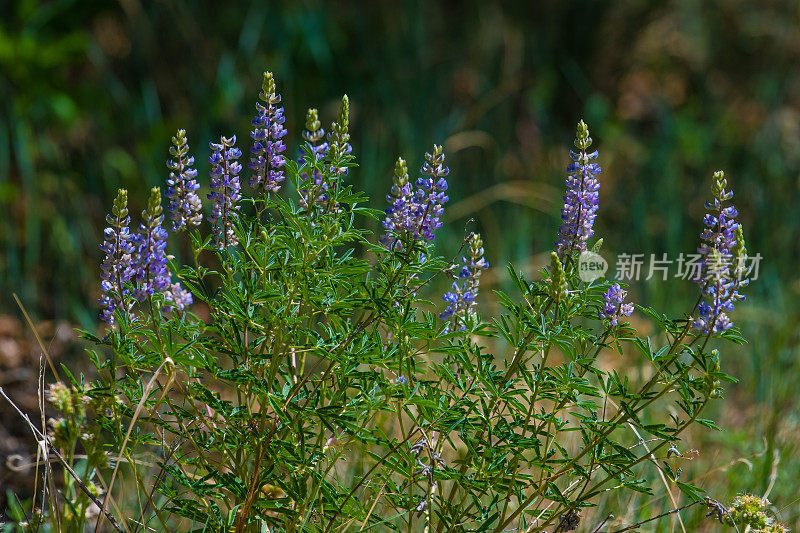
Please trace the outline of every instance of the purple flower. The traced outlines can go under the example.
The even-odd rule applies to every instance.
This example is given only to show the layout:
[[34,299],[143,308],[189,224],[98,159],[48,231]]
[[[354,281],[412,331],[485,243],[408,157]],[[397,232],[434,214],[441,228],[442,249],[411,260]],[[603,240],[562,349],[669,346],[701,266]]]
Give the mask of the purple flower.
[[[453,290],[444,294],[442,298],[448,304],[444,312],[440,313],[440,319],[449,320],[465,329],[464,323],[468,317],[474,315],[475,300],[478,294],[479,282],[482,271],[488,268],[488,262],[483,258],[484,253],[483,244],[479,234],[471,233],[468,238],[469,244],[468,257],[462,257],[462,265],[452,286]],[[450,331],[450,323],[445,330]]]
[[132,304],[130,297],[130,291],[124,285],[132,279],[134,273],[132,256],[134,248],[129,228],[130,219],[127,207],[127,193],[126,189],[120,189],[114,202],[111,214],[107,215],[106,219],[109,225],[104,231],[104,241],[100,248],[105,254],[101,267],[101,287],[102,295],[98,302],[102,308],[100,318],[108,324],[115,324],[115,310],[120,309],[130,311]]
[[441,146],[434,145],[433,153],[425,153],[426,160],[421,169],[421,174],[428,177],[419,177],[416,183],[415,202],[413,207],[419,223],[416,233],[421,236],[427,243],[434,239],[434,230],[442,226],[441,217],[444,210],[442,205],[450,199],[445,193],[449,187],[445,178],[449,172],[448,167],[444,166],[445,157]]
[[154,187],[151,192],[147,207],[142,214],[143,221],[138,234],[134,238],[135,248],[135,277],[136,281],[135,296],[139,301],[143,301],[154,294],[164,292],[170,285],[170,276],[167,266],[166,248],[167,242],[167,232],[162,226],[164,218],[161,203],[160,188]]
[[308,142],[310,146],[309,154],[305,154],[305,149],[301,149],[300,165],[305,165],[306,169],[299,173],[299,182],[298,193],[300,197],[299,203],[304,210],[310,211],[314,205],[327,206],[328,192],[328,184],[319,168],[321,163],[328,154],[329,146],[327,142],[319,143],[326,135],[319,119],[317,109],[312,108],[307,111],[305,129],[302,134],[304,140]]
[[213,202],[212,213],[209,219],[213,224],[219,249],[224,250],[229,246],[235,246],[239,243],[234,230],[234,222],[238,215],[238,207],[237,203],[241,198],[240,191],[241,187],[238,175],[242,167],[237,161],[242,154],[240,150],[235,147],[236,135],[230,138],[221,137],[220,143],[209,143],[213,152],[209,159],[211,166],[210,174],[211,178],[209,198]]
[[409,180],[406,162],[403,158],[399,158],[396,164],[391,191],[385,198],[391,205],[385,210],[386,216],[382,224],[386,231],[380,239],[381,243],[395,250],[402,250],[405,237],[415,232],[418,227],[417,218],[412,210],[415,195]]
[[251,123],[253,127],[251,134],[254,144],[251,150],[252,156],[248,167],[255,172],[250,180],[250,185],[255,188],[263,185],[265,190],[278,193],[285,178],[283,168],[285,161],[282,153],[287,149],[282,139],[287,132],[283,125],[285,121],[284,108],[280,106],[281,96],[276,93],[275,81],[271,72],[265,72],[259,97],[264,104],[256,103],[256,115]]
[[201,211],[202,207],[201,201],[196,191],[201,187],[196,181],[197,170],[191,168],[194,164],[194,157],[188,155],[188,147],[185,130],[180,129],[172,140],[173,145],[169,150],[174,159],[167,161],[167,168],[171,171],[167,183],[165,195],[169,200],[167,209],[173,222],[172,231],[179,231],[190,225],[196,226],[200,224],[202,217]]
[[565,261],[574,254],[579,253],[585,250],[587,241],[594,233],[592,228],[598,209],[600,184],[596,177],[601,171],[600,165],[591,161],[597,160],[598,152],[587,153],[587,149],[591,146],[592,140],[589,134],[588,128],[584,122],[580,120],[574,145],[579,151],[570,151],[570,157],[574,161],[567,166],[566,192],[564,199],[564,206],[561,213],[561,225],[556,250],[561,260]]
[[700,276],[696,280],[702,287],[703,299],[698,307],[699,316],[693,323],[693,327],[704,335],[723,332],[733,327],[727,313],[733,310],[735,302],[745,298],[738,290],[748,284],[748,280],[741,279],[746,252],[741,225],[734,221],[738,213],[735,207],[727,204],[733,199],[733,192],[726,190],[727,182],[722,171],[714,173],[714,181],[712,187],[713,201],[704,203],[709,212],[703,220],[705,227],[701,235],[702,243],[698,250],[702,258]]
[[173,283],[164,294],[165,303],[165,307],[170,308],[174,308],[182,311],[189,305],[193,303],[193,298],[191,293],[182,288],[181,283]]
[[618,324],[619,318],[631,316],[634,310],[634,303],[623,303],[627,293],[622,289],[618,283],[614,283],[603,295],[605,303],[604,308],[600,311],[599,316],[602,319],[610,319],[611,325],[615,328]]
[[391,249],[400,250],[410,241],[423,240],[428,243],[434,239],[434,231],[442,226],[441,217],[444,210],[443,206],[449,199],[446,193],[448,186],[446,179],[449,170],[444,164],[445,157],[441,146],[434,145],[433,153],[425,153],[426,160],[421,169],[422,176],[416,181],[416,188],[412,188],[408,178],[406,162],[401,158],[397,161],[391,192],[386,198],[391,205],[385,210],[386,216],[382,224],[386,232],[379,241]]

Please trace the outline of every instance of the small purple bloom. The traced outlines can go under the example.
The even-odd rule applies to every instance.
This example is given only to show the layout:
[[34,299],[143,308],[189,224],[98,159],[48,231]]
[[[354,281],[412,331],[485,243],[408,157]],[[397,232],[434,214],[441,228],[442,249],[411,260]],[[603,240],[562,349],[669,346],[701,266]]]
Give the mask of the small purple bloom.
[[603,295],[605,303],[604,308],[600,311],[599,316],[602,319],[610,319],[611,325],[616,327],[620,318],[631,316],[634,310],[634,303],[624,303],[624,300],[627,295],[626,291],[622,289],[618,283],[614,283]]
[[167,161],[167,168],[171,171],[168,180],[165,195],[169,200],[167,209],[173,222],[172,231],[179,231],[191,225],[198,226],[202,219],[202,204],[197,192],[200,187],[196,180],[197,170],[192,168],[195,160],[193,156],[188,155],[188,147],[185,130],[179,130],[176,136],[172,138],[173,145],[170,149],[170,154],[175,158]]
[[191,293],[183,288],[179,283],[173,283],[164,294],[165,302],[165,307],[172,308],[182,311],[189,305],[193,303],[193,298]]
[[106,221],[109,225],[104,231],[104,241],[100,248],[105,254],[101,267],[101,287],[102,295],[99,301],[101,308],[101,319],[109,324],[115,324],[115,311],[119,309],[130,311],[132,304],[129,289],[124,286],[134,277],[133,258],[134,246],[129,227],[130,220],[127,207],[127,193],[126,189],[120,189],[114,202],[111,214],[107,215]]
[[[439,315],[442,320],[450,320],[456,325],[460,325],[460,330],[465,328],[464,322],[470,316],[474,315],[475,300],[478,294],[480,277],[483,270],[489,267],[488,263],[484,258],[483,243],[478,233],[471,233],[468,238],[469,244],[468,257],[462,257],[462,267],[452,285],[453,290],[444,294],[442,298],[447,304],[446,309]],[[450,331],[450,323],[445,330]]]
[[596,177],[601,171],[599,164],[593,162],[598,158],[598,151],[586,153],[592,142],[586,123],[580,120],[574,145],[579,151],[570,151],[570,156],[573,162],[568,165],[567,169],[566,190],[561,216],[561,225],[556,250],[562,262],[573,255],[586,250],[587,240],[594,234],[593,225],[598,212],[600,184]]
[[154,187],[151,192],[147,207],[142,214],[143,221],[138,234],[134,238],[135,248],[135,277],[136,281],[135,296],[140,302],[157,293],[163,293],[170,285],[170,276],[167,266],[166,248],[168,232],[162,227],[164,218],[161,203],[160,188]]
[[210,174],[211,178],[209,198],[213,202],[212,213],[209,219],[213,224],[219,249],[224,250],[229,246],[236,246],[239,242],[234,230],[234,222],[238,215],[239,205],[236,205],[241,198],[240,191],[241,187],[238,175],[242,167],[237,161],[242,155],[240,150],[235,147],[236,135],[230,138],[221,137],[220,143],[210,143],[210,147],[213,152],[209,159],[211,166]]
[[280,106],[281,96],[277,94],[274,78],[271,72],[266,72],[263,79],[261,92],[258,96],[264,104],[256,103],[256,115],[251,123],[253,127],[251,134],[254,144],[251,150],[252,156],[248,167],[254,171],[249,184],[255,188],[263,185],[266,191],[278,193],[285,178],[283,169],[285,160],[282,154],[286,148],[283,139],[287,132],[283,125],[285,123],[284,108]]

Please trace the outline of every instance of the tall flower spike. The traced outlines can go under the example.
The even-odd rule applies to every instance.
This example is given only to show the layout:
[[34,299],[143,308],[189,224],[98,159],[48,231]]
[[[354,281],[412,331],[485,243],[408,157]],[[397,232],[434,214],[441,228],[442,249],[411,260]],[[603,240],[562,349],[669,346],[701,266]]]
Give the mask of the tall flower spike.
[[745,263],[747,259],[747,251],[744,238],[743,231],[741,224],[737,224],[734,234],[734,241],[735,243],[732,252],[731,274],[734,279],[741,281],[744,275],[745,269]]
[[213,202],[212,213],[209,219],[214,227],[217,245],[220,250],[224,250],[229,246],[235,246],[239,243],[234,230],[234,222],[238,216],[238,202],[241,198],[241,187],[238,175],[241,170],[241,165],[237,161],[242,155],[240,150],[235,147],[236,135],[230,138],[222,137],[219,143],[210,143],[210,147],[213,152],[209,159],[211,166],[210,174],[211,178],[209,198]]
[[349,133],[349,97],[345,94],[342,99],[339,114],[336,122],[332,124],[331,132],[329,140],[334,157],[340,157],[351,150],[349,143],[350,136]]
[[142,213],[142,222],[138,233],[135,238],[136,250],[135,262],[136,278],[136,286],[135,295],[139,301],[143,301],[155,293],[163,293],[170,285],[170,276],[167,267],[166,247],[167,243],[167,232],[162,226],[164,218],[162,209],[160,188],[154,187],[151,192],[146,209]]
[[474,314],[475,300],[478,293],[480,279],[482,271],[488,268],[488,263],[484,258],[483,242],[479,234],[473,232],[468,236],[469,248],[467,256],[462,258],[462,265],[457,278],[453,283],[451,292],[444,293],[443,299],[448,305],[444,312],[439,315],[441,319],[452,320],[445,330],[449,332],[451,323],[464,329],[466,319]]
[[564,262],[574,254],[578,254],[586,250],[587,240],[594,234],[593,225],[598,211],[600,184],[596,177],[601,171],[600,166],[594,162],[598,156],[598,152],[587,152],[592,143],[587,125],[581,120],[578,125],[576,137],[574,144],[578,151],[569,150],[572,162],[567,166],[566,192],[564,196],[564,206],[561,213],[561,224],[556,249],[560,259]]
[[352,146],[349,142],[350,137],[349,130],[349,99],[347,95],[343,95],[341,104],[337,120],[331,126],[331,132],[328,136],[328,143],[330,147],[329,156],[329,160],[332,165],[337,165],[335,174],[339,176],[348,174],[348,166],[337,166],[343,163],[346,156],[352,153]]
[[699,316],[693,323],[693,327],[704,335],[724,332],[733,326],[727,313],[733,310],[735,302],[745,298],[738,290],[749,282],[743,279],[743,265],[746,255],[743,233],[740,225],[735,220],[738,213],[734,205],[727,205],[733,198],[733,192],[727,189],[727,181],[722,170],[714,173],[712,188],[713,201],[704,203],[708,211],[703,220],[705,227],[701,235],[702,244],[698,250],[702,258],[700,277],[696,280],[702,287],[703,300],[698,307]]
[[382,224],[387,231],[381,238],[380,242],[396,250],[403,249],[405,241],[422,240],[427,243],[434,239],[434,231],[442,226],[441,217],[444,210],[443,206],[449,199],[446,193],[448,186],[446,178],[450,170],[444,165],[445,158],[442,146],[434,145],[432,152],[425,154],[426,160],[421,169],[422,176],[416,180],[414,189],[409,182],[405,160],[401,158],[397,161],[391,192],[386,198],[391,205],[385,210],[386,216]]
[[[319,171],[315,169],[311,169],[299,173],[299,182],[298,193],[300,197],[300,206],[306,210],[311,210],[314,205],[326,206],[328,185]],[[302,134],[303,138],[310,144],[309,164],[316,166],[325,158],[329,150],[329,144],[325,142],[319,143],[325,138],[325,132],[320,121],[317,109],[311,108],[307,111],[305,129]],[[301,151],[299,163],[303,164],[306,158],[304,147]]]
[[106,218],[109,225],[104,231],[104,241],[100,248],[105,254],[101,267],[101,287],[102,295],[99,301],[101,308],[101,319],[109,324],[115,324],[115,312],[118,308],[129,312],[131,307],[130,291],[124,286],[134,276],[133,259],[134,246],[129,228],[130,219],[127,206],[127,193],[126,189],[120,189],[113,204],[112,211]]
[[551,284],[550,289],[552,299],[560,300],[567,295],[567,289],[566,278],[562,263],[556,252],[551,252]]
[[381,243],[392,249],[403,250],[403,242],[408,239],[408,235],[415,231],[418,225],[412,209],[414,205],[414,193],[409,179],[406,161],[401,157],[396,162],[391,191],[385,198],[391,205],[385,210],[386,216],[382,224],[386,231],[380,239]]
[[604,308],[600,311],[599,316],[602,319],[609,319],[612,326],[617,327],[620,317],[627,317],[631,316],[634,310],[634,303],[624,303],[627,292],[621,288],[618,283],[614,283],[603,295],[605,303]]
[[200,187],[196,180],[197,172],[193,167],[195,161],[193,156],[188,155],[189,150],[185,130],[181,129],[172,139],[172,145],[169,152],[173,159],[166,161],[167,168],[171,171],[167,182],[168,186],[164,195],[170,200],[167,209],[172,220],[172,231],[179,231],[189,226],[198,226],[202,219],[202,204],[197,192]]
[[415,238],[420,236],[427,242],[434,240],[434,230],[442,226],[441,217],[444,211],[443,204],[450,200],[446,193],[448,186],[446,178],[450,170],[444,164],[445,158],[442,146],[434,145],[432,152],[425,154],[426,161],[421,168],[422,177],[418,178],[416,184],[417,188],[412,208],[417,224]]
[[286,148],[282,138],[286,135],[284,109],[280,104],[281,96],[277,93],[274,78],[272,72],[265,72],[263,76],[262,87],[259,97],[263,104],[256,102],[256,117],[250,122],[253,127],[250,135],[254,141],[249,168],[254,171],[249,184],[255,188],[263,185],[266,191],[278,193],[285,178],[283,169],[285,160],[282,154]]

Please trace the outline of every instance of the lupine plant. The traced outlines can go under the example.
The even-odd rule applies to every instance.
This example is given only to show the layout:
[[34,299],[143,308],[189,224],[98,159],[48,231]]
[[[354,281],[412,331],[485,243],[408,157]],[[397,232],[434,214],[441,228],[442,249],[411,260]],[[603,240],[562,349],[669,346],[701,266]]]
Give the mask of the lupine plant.
[[[586,123],[580,121],[567,173],[561,225],[549,264],[530,280],[510,265],[507,270],[518,293],[493,292],[504,311],[489,320],[482,318],[478,298],[480,274],[489,268],[481,235],[468,227],[460,250],[441,250],[436,237],[448,199],[448,169],[443,147],[434,144],[414,181],[405,158],[398,159],[384,212],[366,208],[367,198],[347,183],[348,171],[356,165],[349,134],[349,103],[346,97],[326,139],[317,109],[309,109],[295,157],[284,157],[285,120],[275,79],[267,72],[252,123],[249,188],[240,186],[241,156],[234,133],[210,144],[208,225],[201,224],[196,176],[183,130],[174,137],[167,184],[172,234],[164,228],[159,189],[152,189],[137,235],[130,235],[126,191],[121,191],[108,218],[104,247],[101,317],[108,325],[101,337],[83,333],[98,346],[89,352],[99,374],[92,384],[77,381],[51,390],[59,406],[78,402],[71,411],[93,421],[92,438],[80,444],[91,457],[72,484],[91,485],[88,493],[75,490],[56,496],[72,510],[69,524],[80,530],[90,515],[96,529],[180,531],[483,531],[611,531],[610,522],[591,510],[610,494],[669,492],[684,495],[685,506],[651,516],[652,521],[698,504],[723,524],[761,531],[785,531],[748,498],[725,507],[682,478],[681,436],[692,426],[717,427],[703,414],[708,404],[721,396],[721,383],[734,380],[721,371],[723,342],[744,342],[728,315],[741,297],[745,243],[724,175],[715,174],[701,245],[700,296],[682,317],[670,318],[629,301],[624,286],[601,278],[587,283],[577,275],[581,253],[600,251],[600,242],[591,242],[599,209],[600,167]],[[188,264],[171,261],[165,250],[182,239],[192,252]],[[644,337],[626,320],[634,314],[653,322],[659,332]],[[427,299],[437,285],[453,282],[442,298]],[[362,228],[369,219],[383,220],[379,235]],[[45,506],[41,520],[54,525],[60,517]],[[56,435],[65,434],[64,423],[55,422]]]

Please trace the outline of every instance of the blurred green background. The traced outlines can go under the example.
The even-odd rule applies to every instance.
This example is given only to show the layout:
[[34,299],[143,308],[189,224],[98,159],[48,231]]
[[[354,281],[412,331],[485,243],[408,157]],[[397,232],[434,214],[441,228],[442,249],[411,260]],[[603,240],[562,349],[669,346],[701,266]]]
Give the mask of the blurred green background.
[[[603,166],[600,215],[596,225],[607,259],[618,253],[690,253],[696,248],[712,171],[724,168],[735,193],[750,251],[764,256],[759,275],[734,316],[751,343],[722,355],[727,370],[741,377],[717,412],[725,433],[699,434],[687,443],[701,452],[685,469],[722,500],[745,490],[770,497],[783,520],[800,527],[800,410],[796,402],[800,380],[800,194],[800,13],[797,3],[784,0],[737,0],[484,2],[240,2],[23,0],[0,3],[0,313],[19,316],[10,293],[16,292],[39,320],[59,319],[94,328],[103,219],[118,187],[129,188],[133,214],[141,210],[148,187],[163,184],[169,139],[177,128],[185,128],[202,177],[207,175],[207,142],[235,132],[245,141],[262,70],[273,70],[283,93],[291,154],[295,152],[305,107],[318,106],[327,124],[333,117],[341,94],[348,93],[352,104],[352,139],[360,166],[349,178],[370,195],[372,207],[383,208],[394,159],[403,154],[414,169],[434,141],[445,145],[451,170],[448,222],[438,240],[441,254],[454,254],[470,217],[482,232],[493,270],[484,284],[504,286],[503,267],[510,260],[520,269],[534,268],[551,248],[556,235],[568,148],[580,117],[588,122]],[[636,300],[679,315],[694,301],[697,288],[684,280],[633,282],[631,290]]]

